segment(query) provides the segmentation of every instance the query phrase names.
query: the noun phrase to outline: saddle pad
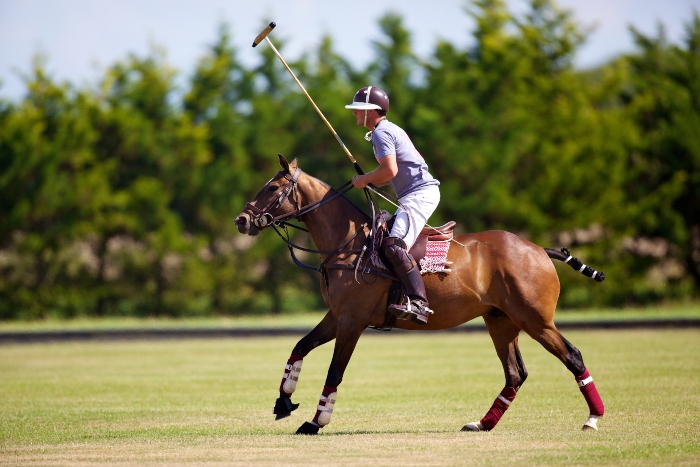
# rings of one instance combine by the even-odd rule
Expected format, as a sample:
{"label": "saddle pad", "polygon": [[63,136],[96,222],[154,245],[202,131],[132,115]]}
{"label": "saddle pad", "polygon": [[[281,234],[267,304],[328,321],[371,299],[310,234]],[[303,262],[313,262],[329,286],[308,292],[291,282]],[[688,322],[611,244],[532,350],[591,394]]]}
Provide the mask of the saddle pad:
{"label": "saddle pad", "polygon": [[452,271],[447,266],[453,263],[446,260],[451,241],[447,241],[428,241],[426,247],[425,255],[419,262],[421,274],[432,273],[448,273]]}

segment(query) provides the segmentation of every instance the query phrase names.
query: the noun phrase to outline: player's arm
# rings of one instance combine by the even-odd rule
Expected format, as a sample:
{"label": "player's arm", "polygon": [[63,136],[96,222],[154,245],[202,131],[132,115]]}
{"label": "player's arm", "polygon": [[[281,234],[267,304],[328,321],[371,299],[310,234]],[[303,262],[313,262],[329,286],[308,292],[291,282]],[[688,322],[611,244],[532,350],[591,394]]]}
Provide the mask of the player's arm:
{"label": "player's arm", "polygon": [[355,176],[352,181],[354,186],[359,189],[364,189],[367,185],[382,186],[387,185],[396,175],[398,171],[395,154],[391,154],[379,159],[379,167],[367,174]]}

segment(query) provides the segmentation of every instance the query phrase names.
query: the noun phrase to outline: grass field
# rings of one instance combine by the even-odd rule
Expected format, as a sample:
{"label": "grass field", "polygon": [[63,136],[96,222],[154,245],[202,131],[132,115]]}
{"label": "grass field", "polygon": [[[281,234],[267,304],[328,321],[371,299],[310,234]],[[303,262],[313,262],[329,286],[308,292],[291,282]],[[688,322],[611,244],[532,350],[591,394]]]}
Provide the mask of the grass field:
{"label": "grass field", "polygon": [[527,336],[521,337],[521,348],[530,376],[496,430],[488,433],[460,433],[462,424],[482,417],[503,385],[502,370],[487,334],[404,333],[399,336],[369,331],[362,337],[339,390],[333,421],[316,438],[291,435],[302,422],[312,418],[332,353],[332,344],[317,349],[306,358],[294,401],[302,404],[292,416],[276,423],[271,413],[283,367],[296,338],[267,338],[164,341],[57,343],[0,346],[0,465],[170,465],[185,464],[260,465],[567,465],[700,465],[700,330],[667,331],[578,331],[565,334],[580,349],[607,407],[598,432],[581,432],[588,409],[567,369]]}

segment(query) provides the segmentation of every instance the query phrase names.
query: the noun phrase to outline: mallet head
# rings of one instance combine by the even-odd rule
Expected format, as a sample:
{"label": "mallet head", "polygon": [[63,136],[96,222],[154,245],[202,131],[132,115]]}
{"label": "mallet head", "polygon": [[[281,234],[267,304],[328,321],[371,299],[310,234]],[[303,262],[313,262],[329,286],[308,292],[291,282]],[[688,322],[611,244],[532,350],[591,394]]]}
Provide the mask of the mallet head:
{"label": "mallet head", "polygon": [[254,40],[252,47],[256,47],[276,26],[276,22],[270,22],[269,24]]}

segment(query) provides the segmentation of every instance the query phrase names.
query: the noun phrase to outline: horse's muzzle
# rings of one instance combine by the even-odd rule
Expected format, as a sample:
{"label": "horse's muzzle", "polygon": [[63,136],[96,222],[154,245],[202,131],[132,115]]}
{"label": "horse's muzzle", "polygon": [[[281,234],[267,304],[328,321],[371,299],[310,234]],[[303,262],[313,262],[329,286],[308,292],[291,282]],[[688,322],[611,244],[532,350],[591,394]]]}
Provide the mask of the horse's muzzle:
{"label": "horse's muzzle", "polygon": [[235,222],[240,233],[247,234],[251,236],[255,236],[259,233],[260,229],[252,223],[250,218],[246,213],[241,213]]}

